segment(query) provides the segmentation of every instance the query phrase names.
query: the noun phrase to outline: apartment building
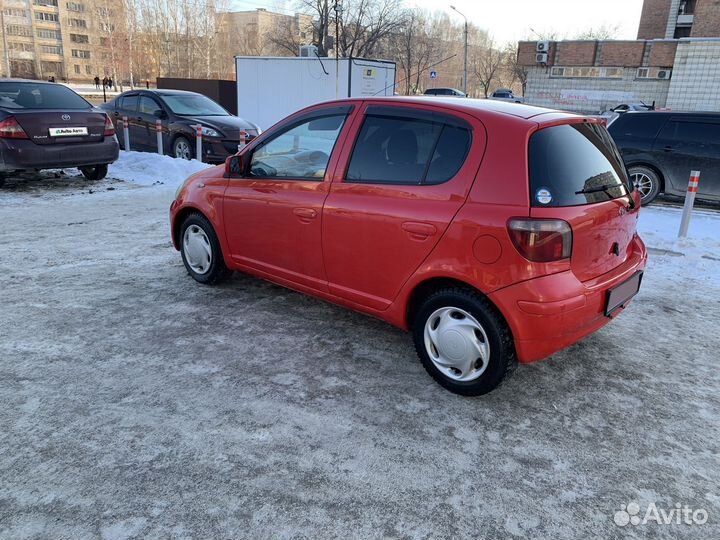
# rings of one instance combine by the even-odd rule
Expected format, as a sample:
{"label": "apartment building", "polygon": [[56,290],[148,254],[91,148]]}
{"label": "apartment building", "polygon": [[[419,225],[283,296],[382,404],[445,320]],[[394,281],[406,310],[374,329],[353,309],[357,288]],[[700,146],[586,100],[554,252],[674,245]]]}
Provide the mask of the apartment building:
{"label": "apartment building", "polygon": [[2,26],[0,76],[25,78],[66,80],[79,82],[92,80],[96,76],[112,76],[123,59],[123,49],[127,46],[121,34],[124,17],[122,3],[105,0],[2,0],[0,19]]}
{"label": "apartment building", "polygon": [[312,43],[313,37],[313,21],[311,16],[299,13],[292,15],[272,12],[262,8],[249,11],[222,12],[218,14],[219,21],[218,29],[224,41],[223,45],[228,53],[234,71],[234,55],[289,56],[297,55],[300,45]]}
{"label": "apartment building", "polygon": [[716,0],[644,0],[643,8],[638,33],[638,39],[668,39],[691,38],[720,38],[720,2]]}

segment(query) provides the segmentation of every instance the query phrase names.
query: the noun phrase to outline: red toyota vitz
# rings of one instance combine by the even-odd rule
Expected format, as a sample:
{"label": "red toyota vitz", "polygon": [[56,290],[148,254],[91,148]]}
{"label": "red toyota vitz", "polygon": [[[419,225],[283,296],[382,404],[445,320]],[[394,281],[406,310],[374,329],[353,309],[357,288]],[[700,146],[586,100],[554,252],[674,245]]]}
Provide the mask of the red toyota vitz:
{"label": "red toyota vitz", "polygon": [[178,191],[171,207],[172,238],[190,275],[199,283],[214,284],[236,269],[382,319],[412,333],[417,352],[428,373],[445,388],[462,395],[481,395],[494,389],[517,364],[540,360],[598,330],[623,310],[638,291],[648,254],[635,229],[640,208],[638,192],[633,192],[616,146],[597,119],[522,105],[485,100],[382,98],[341,100],[317,105],[296,113],[261,135],[222,166],[191,176]]}

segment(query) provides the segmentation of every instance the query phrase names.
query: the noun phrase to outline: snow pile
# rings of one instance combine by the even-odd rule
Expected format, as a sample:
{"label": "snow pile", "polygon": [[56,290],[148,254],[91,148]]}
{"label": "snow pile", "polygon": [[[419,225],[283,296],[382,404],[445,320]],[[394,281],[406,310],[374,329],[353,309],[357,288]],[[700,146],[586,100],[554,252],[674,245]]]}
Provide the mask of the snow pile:
{"label": "snow pile", "polygon": [[109,166],[108,177],[113,178],[140,185],[165,185],[173,187],[178,186],[189,176],[212,166],[196,160],[184,160],[147,152],[121,151],[118,160]]}
{"label": "snow pile", "polygon": [[[692,215],[688,235],[686,239],[678,239],[677,235],[681,219],[682,208],[653,207],[644,207],[641,211],[637,230],[650,251],[651,266],[655,264],[668,267],[667,269],[672,276],[696,279],[720,287],[720,213],[702,210],[695,210]],[[683,286],[683,282],[678,282],[678,286]]]}

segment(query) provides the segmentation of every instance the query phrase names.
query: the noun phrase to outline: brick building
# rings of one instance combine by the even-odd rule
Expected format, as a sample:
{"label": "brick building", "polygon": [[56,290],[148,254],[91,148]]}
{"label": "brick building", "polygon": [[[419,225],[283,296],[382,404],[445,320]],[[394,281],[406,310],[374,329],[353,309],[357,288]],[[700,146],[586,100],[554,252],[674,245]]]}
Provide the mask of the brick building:
{"label": "brick building", "polygon": [[517,61],[527,69],[526,102],[543,106],[589,113],[601,111],[621,103],[644,102],[679,110],[720,110],[720,0],[645,0],[637,40],[597,40],[545,42],[519,42]]}

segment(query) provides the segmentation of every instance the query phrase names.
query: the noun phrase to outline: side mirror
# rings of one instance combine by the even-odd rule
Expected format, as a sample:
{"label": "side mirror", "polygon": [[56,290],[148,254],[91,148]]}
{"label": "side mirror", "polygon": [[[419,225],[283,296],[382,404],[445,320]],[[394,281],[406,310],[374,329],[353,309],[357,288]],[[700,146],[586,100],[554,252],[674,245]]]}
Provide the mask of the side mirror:
{"label": "side mirror", "polygon": [[243,176],[245,172],[246,158],[242,155],[232,155],[226,159],[225,164],[225,177],[238,176]]}
{"label": "side mirror", "polygon": [[164,110],[160,109],[156,109],[153,113],[154,116],[161,119],[166,118],[167,115],[166,114]]}

